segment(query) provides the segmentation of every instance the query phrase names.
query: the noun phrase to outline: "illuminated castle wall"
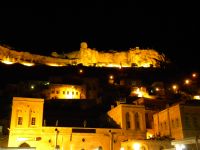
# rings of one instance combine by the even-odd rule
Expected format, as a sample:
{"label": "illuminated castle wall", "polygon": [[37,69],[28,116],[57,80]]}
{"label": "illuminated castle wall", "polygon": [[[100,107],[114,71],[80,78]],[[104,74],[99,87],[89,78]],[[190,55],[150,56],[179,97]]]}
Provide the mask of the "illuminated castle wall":
{"label": "illuminated castle wall", "polygon": [[30,52],[20,52],[6,48],[2,46],[0,46],[0,61],[7,64],[20,63],[27,66],[32,66],[38,63],[47,65],[52,66],[59,66],[76,65],[81,64],[84,66],[110,67],[148,67],[152,66],[153,67],[160,67],[160,63],[158,62],[166,62],[165,58],[166,59],[164,54],[160,54],[156,51],[152,49],[139,49],[139,47],[134,48],[127,51],[119,52],[114,51],[104,52],[100,52],[94,49],[88,48],[87,43],[83,42],[82,41],[79,51],[74,51],[70,53],[67,53],[63,55],[60,55],[55,52],[52,52],[52,56],[44,56],[33,54],[28,53]]}
{"label": "illuminated castle wall", "polygon": [[152,49],[144,50],[146,49],[139,49],[139,47],[137,47],[126,52],[118,52],[114,51],[104,52],[99,52],[96,50],[88,48],[87,43],[83,42],[81,44],[80,51],[77,51],[70,53],[65,54],[66,57],[70,59],[74,59],[74,63],[77,64],[82,64],[85,66],[92,66],[90,65],[109,67],[130,67],[134,65],[137,67],[150,67],[151,65],[154,67],[159,67],[159,65],[158,61],[162,61],[161,62],[165,61],[165,57],[164,55],[160,55],[159,53]]}

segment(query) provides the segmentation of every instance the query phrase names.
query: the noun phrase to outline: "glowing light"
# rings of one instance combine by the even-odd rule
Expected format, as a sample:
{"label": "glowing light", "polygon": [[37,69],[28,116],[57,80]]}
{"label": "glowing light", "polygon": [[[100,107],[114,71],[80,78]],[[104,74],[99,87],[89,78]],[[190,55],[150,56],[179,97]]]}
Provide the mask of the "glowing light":
{"label": "glowing light", "polygon": [[28,66],[34,66],[36,64],[29,62],[19,62],[23,65]]}
{"label": "glowing light", "polygon": [[193,73],[192,76],[194,78],[198,75],[195,73]]}
{"label": "glowing light", "polygon": [[114,76],[112,75],[109,76],[110,79],[114,79]]}
{"label": "glowing light", "polygon": [[196,95],[192,97],[194,98],[192,99],[200,100],[200,95]]}
{"label": "glowing light", "polygon": [[181,144],[177,144],[176,146],[175,144],[176,150],[181,150],[185,149],[185,145]]}
{"label": "glowing light", "polygon": [[36,87],[33,85],[31,85],[31,89],[34,89]]}
{"label": "glowing light", "polygon": [[121,147],[120,150],[125,150],[124,147]]}
{"label": "glowing light", "polygon": [[154,90],[159,91],[160,89],[158,87]]}
{"label": "glowing light", "polygon": [[190,82],[189,78],[188,80],[187,78],[185,81],[185,84],[189,84]]}
{"label": "glowing light", "polygon": [[30,138],[20,137],[15,140],[17,141],[22,142],[25,141],[26,141]]}
{"label": "glowing light", "polygon": [[134,92],[139,96],[137,97],[143,97],[142,90],[141,92],[139,88],[136,88],[138,89]]}
{"label": "glowing light", "polygon": [[51,82],[48,82],[44,83],[44,85],[49,85],[50,83]]}
{"label": "glowing light", "polygon": [[4,59],[6,60],[2,60],[1,62],[8,65],[16,63],[11,61],[8,59]]}
{"label": "glowing light", "polygon": [[172,86],[173,90],[177,90],[178,86],[176,85],[174,85]]}
{"label": "glowing light", "polygon": [[80,68],[79,73],[83,73],[83,70],[81,69]]}
{"label": "glowing light", "polygon": [[141,145],[138,143],[134,143],[133,146],[134,150],[140,150]]}
{"label": "glowing light", "polygon": [[46,65],[56,67],[60,67],[65,65],[54,63],[46,63]]}
{"label": "glowing light", "polygon": [[142,66],[140,67],[146,67],[144,68],[150,67],[150,63],[145,63],[140,65]]}

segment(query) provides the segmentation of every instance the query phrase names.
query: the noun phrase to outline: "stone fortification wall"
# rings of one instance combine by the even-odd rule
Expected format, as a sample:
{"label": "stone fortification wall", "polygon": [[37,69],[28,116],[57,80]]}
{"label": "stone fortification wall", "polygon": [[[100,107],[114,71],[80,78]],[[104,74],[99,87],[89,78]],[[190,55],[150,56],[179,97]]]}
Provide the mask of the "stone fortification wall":
{"label": "stone fortification wall", "polygon": [[100,52],[94,49],[89,48],[87,47],[87,43],[83,42],[82,41],[81,46],[79,51],[74,51],[70,53],[67,53],[61,56],[54,52],[51,55],[55,57],[36,55],[37,54],[32,54],[28,52],[20,52],[6,48],[2,46],[0,46],[0,60],[10,59],[8,60],[16,63],[20,63],[24,61],[38,63],[55,66],[61,66],[82,64],[84,66],[90,66],[117,67],[129,67],[133,66],[138,67],[149,67],[151,66],[156,67],[160,67],[160,62],[165,62],[165,56],[152,49],[139,49],[139,47],[134,48],[127,51],[117,52],[116,51]]}

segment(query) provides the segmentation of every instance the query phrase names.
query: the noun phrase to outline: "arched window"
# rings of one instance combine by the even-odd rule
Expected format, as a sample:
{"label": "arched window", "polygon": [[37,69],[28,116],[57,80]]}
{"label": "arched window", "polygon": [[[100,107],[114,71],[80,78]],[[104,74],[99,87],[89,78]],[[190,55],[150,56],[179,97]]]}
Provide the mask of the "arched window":
{"label": "arched window", "polygon": [[130,129],[130,116],[128,111],[126,114],[126,129]]}
{"label": "arched window", "polygon": [[136,112],[135,115],[135,128],[136,130],[140,130],[140,120],[138,119],[140,119],[139,116],[138,112]]}
{"label": "arched window", "polygon": [[30,147],[30,145],[26,143],[22,143],[19,147]]}

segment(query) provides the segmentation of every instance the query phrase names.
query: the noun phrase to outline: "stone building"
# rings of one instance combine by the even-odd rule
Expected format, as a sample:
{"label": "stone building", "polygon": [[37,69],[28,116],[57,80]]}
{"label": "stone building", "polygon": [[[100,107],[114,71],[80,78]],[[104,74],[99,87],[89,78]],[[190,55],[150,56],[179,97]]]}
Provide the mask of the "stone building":
{"label": "stone building", "polygon": [[76,85],[60,84],[53,84],[49,85],[48,89],[44,91],[44,96],[45,94],[46,99],[86,99],[86,87],[83,85]]}
{"label": "stone building", "polygon": [[[108,111],[108,123],[115,122],[117,126],[107,124],[106,126],[99,128],[104,122],[96,118],[95,123],[95,127],[90,128],[90,124],[85,121],[83,125],[77,127],[60,125],[57,121],[55,125],[48,125],[48,121],[44,120],[43,116],[43,112],[45,112],[43,99],[34,98],[14,97],[13,99],[12,110],[11,123],[9,131],[9,138],[8,147],[32,147],[33,149],[42,150],[47,149],[49,150],[54,149],[85,150],[95,150],[99,149],[108,150],[116,150],[123,149],[120,144],[124,141],[131,140],[142,140],[146,139],[145,111],[143,106],[134,105],[120,104]],[[63,117],[69,115],[64,112],[62,118],[68,123],[74,120],[68,120]],[[56,117],[57,112],[51,109],[51,113]],[[56,107],[58,101],[52,101],[54,106]],[[62,109],[56,111],[60,111],[64,108],[62,102]],[[80,118],[76,121],[80,121]],[[49,116],[50,118],[54,116]]]}
{"label": "stone building", "polygon": [[[200,105],[199,101],[191,100],[189,101],[182,102],[165,109],[164,110],[154,114],[153,116],[154,120],[154,125],[155,135],[162,136],[160,137],[167,136],[173,138],[178,141],[180,142],[175,142],[174,146],[175,145],[180,144],[190,144],[187,146],[191,146],[191,144],[195,145],[196,144],[195,139],[199,134],[200,136],[200,109]],[[190,139],[190,142],[185,142],[183,141],[187,141],[188,138],[193,138],[193,142],[192,143]]]}

